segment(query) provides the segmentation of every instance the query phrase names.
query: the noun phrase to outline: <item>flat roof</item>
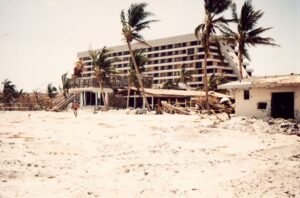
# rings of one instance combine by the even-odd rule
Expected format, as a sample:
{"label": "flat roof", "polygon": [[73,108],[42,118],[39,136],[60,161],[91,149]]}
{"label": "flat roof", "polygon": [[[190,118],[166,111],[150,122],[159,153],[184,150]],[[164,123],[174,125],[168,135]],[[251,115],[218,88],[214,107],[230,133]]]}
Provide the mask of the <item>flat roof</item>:
{"label": "flat roof", "polygon": [[219,89],[245,89],[253,87],[261,88],[265,88],[282,87],[295,86],[300,87],[300,74],[291,74],[289,75],[282,75],[266,76],[262,76],[246,78],[241,81],[236,81],[228,83],[221,85],[218,86]]}
{"label": "flat roof", "polygon": [[[183,90],[165,89],[157,89],[145,88],[144,90],[147,95],[164,96],[173,96],[192,97],[201,97],[205,96],[205,92],[203,91],[197,91]],[[209,96],[211,96],[219,98],[227,97],[228,98],[232,98],[231,96],[224,94],[212,91],[209,91]],[[136,88],[132,87],[130,89],[137,90]]]}

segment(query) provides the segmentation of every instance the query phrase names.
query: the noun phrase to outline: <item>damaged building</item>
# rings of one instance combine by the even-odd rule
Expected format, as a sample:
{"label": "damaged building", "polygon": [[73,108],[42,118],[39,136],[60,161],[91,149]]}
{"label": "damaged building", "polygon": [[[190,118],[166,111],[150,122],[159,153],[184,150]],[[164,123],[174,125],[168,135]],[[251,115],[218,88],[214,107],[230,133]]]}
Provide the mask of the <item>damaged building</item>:
{"label": "damaged building", "polygon": [[236,115],[247,116],[254,116],[258,118],[270,117],[277,118],[293,119],[300,120],[300,74],[290,74],[292,75],[271,76],[255,77],[244,79],[241,81],[237,81],[218,86],[219,89],[227,89],[231,91],[235,99],[235,109]]}

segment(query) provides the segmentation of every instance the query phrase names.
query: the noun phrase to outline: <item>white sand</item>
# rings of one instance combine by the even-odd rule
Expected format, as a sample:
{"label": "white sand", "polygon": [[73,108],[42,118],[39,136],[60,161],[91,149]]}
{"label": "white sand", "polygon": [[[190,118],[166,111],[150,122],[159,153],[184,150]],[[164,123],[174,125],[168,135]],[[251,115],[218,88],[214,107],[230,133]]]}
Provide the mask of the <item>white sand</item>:
{"label": "white sand", "polygon": [[213,116],[202,121],[198,116],[166,115],[126,115],[124,111],[113,111],[95,114],[88,112],[79,111],[79,115],[76,119],[71,112],[58,113],[46,112],[0,112],[0,197],[122,197],[295,197],[300,196],[300,138],[296,136],[291,136],[280,134],[261,121],[250,121],[237,118],[218,124]]}

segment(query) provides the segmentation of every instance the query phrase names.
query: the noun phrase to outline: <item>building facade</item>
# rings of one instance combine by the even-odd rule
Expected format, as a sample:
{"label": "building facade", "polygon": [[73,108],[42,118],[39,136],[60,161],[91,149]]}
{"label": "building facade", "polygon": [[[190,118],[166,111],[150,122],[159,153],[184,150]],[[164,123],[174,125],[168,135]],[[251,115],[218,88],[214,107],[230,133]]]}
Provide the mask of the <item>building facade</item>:
{"label": "building facade", "polygon": [[300,120],[300,75],[292,74],[294,75],[272,76],[258,77],[246,79],[241,81],[233,82],[218,86],[222,89],[227,89],[231,90],[236,101],[235,106],[235,111],[237,115],[246,116],[254,116],[258,118],[272,117],[277,118],[288,118]]}
{"label": "building facade", "polygon": [[[138,43],[132,44],[132,49],[144,49],[144,53],[148,61],[144,66],[145,70],[142,74],[152,77],[152,88],[161,88],[168,80],[174,83],[180,78],[180,74],[183,66],[187,70],[191,71],[192,75],[192,79],[188,83],[189,87],[194,89],[203,87],[203,73],[204,51],[203,47],[200,41],[197,40],[194,34],[187,34],[183,35],[147,41],[150,46],[148,46]],[[223,41],[211,41],[210,46],[210,54],[207,60],[207,69],[208,77],[213,74],[221,75],[231,81],[239,80],[239,72],[237,52],[233,44],[228,44]],[[114,65],[119,74],[124,74],[126,77],[129,67],[130,54],[127,45],[121,45],[119,46],[110,47],[111,53],[111,58],[117,57],[118,61],[114,63]],[[84,80],[92,79],[94,76],[92,61],[89,55],[89,51],[84,51],[77,54],[78,58],[85,64],[81,79]],[[81,97],[83,101],[89,101],[84,99],[85,95],[89,98],[96,97],[95,101],[101,102],[97,96],[100,93],[89,93],[91,88],[90,86],[85,92],[84,89],[72,89],[71,92],[78,93],[79,90],[82,95]],[[252,71],[248,69],[245,64],[242,72],[244,77],[250,77]],[[94,99],[92,99],[88,104],[94,104]],[[107,89],[107,94],[112,92]]]}
{"label": "building facade", "polygon": [[[133,44],[131,49],[145,49],[145,54],[148,60],[145,66],[145,70],[144,74],[149,75],[153,77],[153,88],[158,88],[162,86],[162,84],[168,81],[176,82],[180,76],[180,72],[183,65],[186,67],[186,70],[192,70],[192,80],[188,82],[189,86],[195,88],[203,86],[203,72],[204,50],[201,42],[197,40],[194,34],[187,34],[184,35],[147,41],[147,42],[151,47],[139,44]],[[214,73],[217,74],[222,75],[231,81],[237,80],[239,77],[238,59],[236,50],[234,45],[221,41],[219,42],[211,42],[210,49],[210,55],[207,60],[207,70],[208,76]],[[130,55],[126,44],[120,46],[110,47],[112,57],[118,57],[120,60],[114,63],[116,70],[123,74],[127,74]],[[78,58],[84,62],[86,68],[83,73],[83,77],[92,77],[93,75],[92,63],[88,51],[78,52]],[[251,70],[245,71],[242,72],[245,77],[251,75]]]}

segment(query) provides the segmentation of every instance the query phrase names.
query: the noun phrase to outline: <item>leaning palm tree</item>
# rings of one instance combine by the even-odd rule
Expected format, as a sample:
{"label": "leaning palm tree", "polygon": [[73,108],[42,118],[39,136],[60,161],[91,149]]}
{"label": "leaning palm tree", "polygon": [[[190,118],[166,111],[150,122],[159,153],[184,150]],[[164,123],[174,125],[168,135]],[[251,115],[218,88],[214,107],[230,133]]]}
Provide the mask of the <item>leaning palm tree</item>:
{"label": "leaning palm tree", "polygon": [[144,90],[144,86],[141,75],[139,71],[138,66],[135,59],[134,58],[134,54],[132,49],[131,46],[132,41],[137,41],[141,43],[149,46],[145,41],[143,37],[140,33],[143,29],[148,28],[149,28],[150,23],[157,21],[155,20],[146,20],[149,16],[153,15],[152,13],[145,10],[145,9],[147,5],[146,3],[137,3],[135,4],[131,4],[130,8],[128,10],[126,15],[123,9],[121,12],[122,34],[123,34],[125,42],[126,42],[130,53],[132,62],[135,68],[137,78],[140,85],[143,97],[144,102],[145,101],[146,106],[150,111],[150,107],[147,101]]}
{"label": "leaning palm tree", "polygon": [[180,82],[186,85],[187,89],[191,89],[190,88],[188,84],[188,82],[192,80],[192,72],[191,70],[187,70],[186,67],[186,65],[182,65],[181,67],[180,76],[177,80],[176,83],[177,87]]}
{"label": "leaning palm tree", "polygon": [[212,39],[212,36],[216,34],[216,30],[220,29],[222,25],[227,25],[231,20],[226,19],[222,16],[218,16],[221,14],[231,5],[231,0],[204,0],[205,14],[205,19],[203,23],[199,25],[195,28],[195,36],[196,36],[198,40],[200,40],[199,35],[199,33],[202,33],[201,40],[202,45],[204,50],[204,58],[203,71],[204,77],[203,77],[205,93],[206,93],[205,101],[206,105],[206,109],[209,109],[208,96],[208,89],[207,68],[207,59],[209,56],[210,52],[209,48],[210,44],[210,40]]}
{"label": "leaning palm tree", "polygon": [[261,37],[261,33],[271,29],[271,27],[266,28],[260,27],[256,27],[259,19],[263,16],[264,12],[260,11],[262,10],[255,11],[251,3],[251,0],[247,0],[243,5],[241,11],[239,18],[236,11],[236,4],[232,4],[231,9],[232,7],[232,14],[234,22],[237,24],[237,32],[233,31],[229,28],[227,26],[223,26],[222,32],[224,33],[225,39],[238,43],[238,51],[239,69],[239,73],[240,79],[243,79],[242,66],[243,68],[243,58],[245,57],[250,61],[250,57],[246,46],[265,45],[278,46],[277,44],[273,43],[273,39],[269,37]]}
{"label": "leaning palm tree", "polygon": [[[129,108],[129,104],[130,88],[133,83],[135,87],[136,86],[139,90],[140,86],[138,80],[137,73],[135,69],[135,67],[132,60],[131,59],[129,63],[128,78],[128,86],[127,103],[127,108]],[[133,50],[134,58],[138,66],[138,72],[141,73],[145,70],[144,66],[148,60],[146,56],[144,55],[145,49],[141,49],[137,50]]]}
{"label": "leaning palm tree", "polygon": [[94,50],[90,50],[89,53],[92,60],[92,63],[95,74],[95,76],[99,83],[101,95],[103,100],[104,105],[106,110],[108,109],[108,104],[107,104],[105,99],[103,87],[104,87],[103,83],[109,84],[109,76],[114,73],[115,70],[113,66],[113,62],[114,62],[118,59],[114,58],[110,58],[110,50],[105,47],[107,46],[104,46],[100,51]]}

